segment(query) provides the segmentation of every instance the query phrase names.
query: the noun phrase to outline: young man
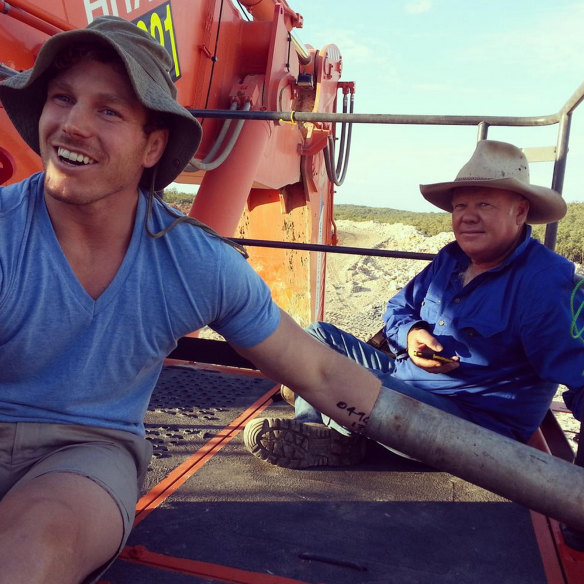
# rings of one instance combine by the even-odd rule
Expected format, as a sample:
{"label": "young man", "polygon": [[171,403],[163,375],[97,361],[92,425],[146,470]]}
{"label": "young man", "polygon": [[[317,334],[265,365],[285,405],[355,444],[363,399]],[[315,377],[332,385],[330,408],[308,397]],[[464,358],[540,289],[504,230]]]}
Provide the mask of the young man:
{"label": "young man", "polygon": [[163,363],[180,337],[209,323],[267,375],[288,385],[344,425],[351,426],[352,419],[337,403],[348,403],[369,414],[381,387],[375,375],[312,339],[272,302],[269,290],[237,250],[207,229],[186,225],[151,195],[171,182],[193,156],[201,136],[200,124],[175,101],[176,91],[169,75],[170,60],[165,50],[145,32],[118,17],[102,17],[84,29],[57,34],[43,46],[34,67],[1,83],[0,94],[3,106],[25,141],[42,157],[44,171],[0,191],[0,584],[93,582],[120,551],[130,532],[141,479],[152,451],[144,438],[143,417]]}
{"label": "young man", "polygon": [[[384,318],[384,332],[396,359],[328,323],[314,323],[307,330],[322,343],[368,367],[387,387],[511,438],[525,443],[541,423],[559,383],[571,388],[564,398],[578,419],[582,419],[584,387],[584,351],[580,340],[572,337],[571,294],[575,287],[573,264],[532,239],[530,223],[549,223],[563,218],[567,208],[559,194],[547,188],[530,184],[527,160],[521,150],[504,142],[482,141],[454,181],[420,186],[425,199],[452,214],[452,226],[456,241],[444,247],[430,265],[389,301]],[[295,401],[295,419],[267,419],[250,421],[245,432],[246,445],[254,455],[275,465],[296,468],[318,465],[354,464],[364,456],[362,436],[352,436],[298,395]],[[327,433],[331,438],[325,443],[321,438]]]}

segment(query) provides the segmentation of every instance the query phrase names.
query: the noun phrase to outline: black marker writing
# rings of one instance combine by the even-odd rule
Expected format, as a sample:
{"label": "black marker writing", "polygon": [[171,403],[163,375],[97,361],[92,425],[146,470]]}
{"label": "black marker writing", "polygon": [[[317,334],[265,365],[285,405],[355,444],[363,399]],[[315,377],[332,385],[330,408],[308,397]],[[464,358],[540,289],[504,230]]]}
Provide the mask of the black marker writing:
{"label": "black marker writing", "polygon": [[358,418],[350,424],[349,429],[356,433],[363,433],[366,425],[370,417],[366,413],[361,411],[357,411],[357,408],[350,406],[346,403],[341,401],[336,404],[338,408],[345,411],[349,416],[349,417],[354,416]]}
{"label": "black marker writing", "polygon": [[359,421],[367,423],[368,417],[365,412],[358,412],[356,408],[348,405],[344,402],[338,402],[337,405],[338,408],[346,411],[350,416],[354,415],[359,417]]}

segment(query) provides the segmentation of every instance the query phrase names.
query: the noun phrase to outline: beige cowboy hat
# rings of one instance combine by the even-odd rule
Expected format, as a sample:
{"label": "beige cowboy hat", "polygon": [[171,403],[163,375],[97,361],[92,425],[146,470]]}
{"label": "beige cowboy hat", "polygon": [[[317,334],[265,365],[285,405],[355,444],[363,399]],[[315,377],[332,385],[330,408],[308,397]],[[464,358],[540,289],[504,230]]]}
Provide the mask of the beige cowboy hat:
{"label": "beige cowboy hat", "polygon": [[[170,75],[171,59],[167,51],[149,34],[130,22],[115,16],[98,17],[84,29],[73,30],[57,34],[45,42],[32,68],[9,78],[0,83],[0,100],[15,127],[23,138],[34,151],[39,153],[38,123],[45,102],[48,77],[53,73],[52,67],[55,56],[67,46],[77,43],[97,43],[111,47],[121,59],[138,99],[148,109],[163,113],[169,130],[169,139],[166,149],[156,167],[154,190],[161,190],[176,178],[193,156],[201,140],[202,130],[197,120],[175,100],[177,91]],[[145,169],[140,183],[145,189],[151,186],[153,169]]]}
{"label": "beige cowboy hat", "polygon": [[511,144],[499,141],[483,140],[479,141],[471,158],[461,169],[454,181],[420,185],[420,190],[426,200],[441,209],[450,212],[452,211],[452,196],[455,189],[462,187],[483,187],[501,189],[520,194],[529,201],[530,207],[527,218],[527,223],[552,223],[564,217],[567,211],[567,206],[560,194],[549,188],[530,184],[528,161],[522,150]]}

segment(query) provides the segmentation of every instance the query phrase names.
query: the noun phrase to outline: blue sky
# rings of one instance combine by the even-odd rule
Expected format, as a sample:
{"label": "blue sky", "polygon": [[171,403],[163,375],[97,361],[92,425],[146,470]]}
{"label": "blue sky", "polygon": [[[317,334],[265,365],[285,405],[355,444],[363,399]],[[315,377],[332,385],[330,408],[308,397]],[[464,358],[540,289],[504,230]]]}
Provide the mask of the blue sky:
{"label": "blue sky", "polygon": [[[557,113],[584,81],[584,0],[361,0],[288,0],[290,7],[304,17],[304,27],[293,31],[299,41],[319,49],[328,44],[337,44],[343,57],[342,80],[356,82],[355,113],[537,116]],[[345,182],[337,191],[335,202],[418,211],[436,211],[419,193],[419,184],[452,180],[473,152],[477,133],[475,127],[412,126],[355,124],[353,128],[351,155]],[[584,202],[584,103],[574,113],[563,193],[568,202]],[[489,138],[511,142],[520,147],[543,147],[556,145],[557,125],[543,128],[490,128]],[[551,186],[552,163],[530,164],[532,183]]]}
{"label": "blue sky", "polygon": [[[337,44],[343,56],[343,80],[356,82],[355,112],[363,113],[421,114],[546,115],[557,112],[584,80],[584,2],[561,0],[389,0],[385,2],[337,0],[289,0],[290,7],[304,16],[304,27],[294,32],[303,43],[319,48],[327,44]],[[362,125],[354,125],[351,158],[346,179],[336,195],[336,202],[422,211],[436,210],[419,195],[418,183],[452,180],[474,149],[476,131],[475,127],[400,126]],[[573,117],[564,193],[567,202],[584,201],[584,107],[583,103]],[[521,147],[551,146],[556,144],[557,126],[543,128],[491,128],[488,137],[512,142]],[[549,186],[551,182],[551,163],[531,164],[532,182]]]}

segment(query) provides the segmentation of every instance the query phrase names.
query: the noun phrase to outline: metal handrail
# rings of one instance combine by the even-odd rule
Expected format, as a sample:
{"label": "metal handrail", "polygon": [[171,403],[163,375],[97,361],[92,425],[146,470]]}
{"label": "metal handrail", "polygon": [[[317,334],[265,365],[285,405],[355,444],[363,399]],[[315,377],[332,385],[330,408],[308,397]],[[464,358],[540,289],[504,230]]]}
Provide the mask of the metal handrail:
{"label": "metal handrail", "polygon": [[377,114],[355,113],[336,113],[293,111],[252,111],[248,112],[225,110],[190,109],[188,110],[194,117],[207,118],[225,118],[281,122],[363,123],[368,124],[425,125],[458,125],[473,126],[483,123],[493,126],[546,126],[558,123],[563,115],[561,111],[555,114],[539,116],[491,116],[471,115]]}
{"label": "metal handrail", "polygon": [[[251,111],[247,112],[237,111],[188,109],[193,116],[203,118],[224,118],[271,121],[276,123],[287,122],[353,123],[361,124],[420,125],[477,126],[477,141],[487,139],[490,126],[507,127],[540,127],[558,124],[558,132],[551,188],[561,194],[563,190],[572,113],[584,100],[584,82],[574,92],[558,112],[549,115],[533,116],[444,115],[432,115],[336,113],[292,111]],[[546,226],[544,245],[551,249],[555,249],[557,238],[557,222]]]}
{"label": "metal handrail", "polygon": [[306,251],[312,251],[332,253],[395,258],[422,260],[431,261],[436,255],[435,253],[413,252],[372,248],[367,248],[319,244],[282,241],[239,238],[227,238],[233,242],[244,246],[278,248],[276,249],[290,249]]}

